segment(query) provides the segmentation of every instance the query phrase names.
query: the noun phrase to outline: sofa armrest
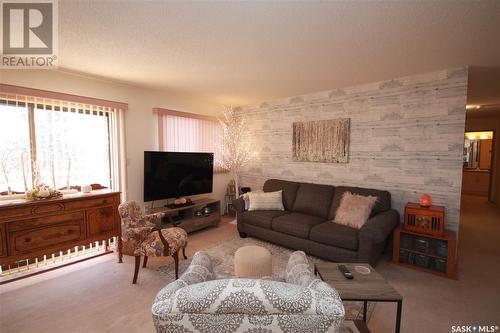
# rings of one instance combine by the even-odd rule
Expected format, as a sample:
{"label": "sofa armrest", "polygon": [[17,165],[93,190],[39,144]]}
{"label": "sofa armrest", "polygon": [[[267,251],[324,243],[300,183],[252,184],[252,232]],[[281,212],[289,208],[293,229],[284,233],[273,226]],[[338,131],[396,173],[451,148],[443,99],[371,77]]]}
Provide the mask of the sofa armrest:
{"label": "sofa armrest", "polygon": [[122,231],[122,240],[124,241],[133,240],[137,242],[137,244],[141,243],[153,230],[153,227],[147,226],[140,226],[136,227],[126,228]]}
{"label": "sofa armrest", "polygon": [[184,282],[185,285],[190,285],[203,282],[214,279],[214,274],[212,261],[210,257],[206,252],[202,251],[197,251],[194,255],[192,260],[189,266],[183,274],[179,278],[180,281]]}
{"label": "sofa armrest", "polygon": [[158,212],[160,213],[154,213],[146,215],[145,214],[142,221],[145,225],[157,227],[161,227],[161,219],[167,215],[163,212]]}
{"label": "sofa armrest", "polygon": [[311,287],[315,282],[320,280],[312,271],[305,253],[302,251],[294,251],[290,256],[286,269],[286,275],[285,282],[293,284],[300,285],[304,287]]}
{"label": "sofa armrest", "polygon": [[214,279],[213,265],[210,257],[205,251],[199,251],[194,254],[190,265],[182,275],[176,280],[170,283],[160,290],[156,296],[152,307],[152,311],[156,326],[156,320],[167,317],[172,307],[174,295],[180,290],[190,285]]}
{"label": "sofa armrest", "polygon": [[242,213],[244,210],[244,202],[243,198],[240,197],[240,198],[233,200],[232,203],[233,206],[236,211],[237,214]]}
{"label": "sofa armrest", "polygon": [[362,227],[359,232],[359,236],[360,240],[367,241],[371,241],[376,244],[384,242],[388,238],[392,232],[398,225],[400,221],[399,213],[395,210],[392,209],[387,211],[379,213],[368,220]]}
{"label": "sofa armrest", "polygon": [[244,199],[241,197],[232,202],[234,209],[236,210],[236,214],[237,228],[240,233],[240,235],[244,233],[245,233],[245,229],[243,225],[243,221],[242,220],[245,206]]}

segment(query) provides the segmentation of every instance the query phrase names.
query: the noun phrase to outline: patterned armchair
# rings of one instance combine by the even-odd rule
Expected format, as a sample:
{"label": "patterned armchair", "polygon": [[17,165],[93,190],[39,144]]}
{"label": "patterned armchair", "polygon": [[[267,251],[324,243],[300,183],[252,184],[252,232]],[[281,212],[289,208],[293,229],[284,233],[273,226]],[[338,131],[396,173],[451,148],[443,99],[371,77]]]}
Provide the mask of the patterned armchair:
{"label": "patterned armchair", "polygon": [[339,332],[344,316],[344,309],[337,291],[317,278],[310,270],[304,252],[298,251],[292,254],[288,265],[286,282],[267,280],[234,278],[230,279],[213,280],[214,275],[210,258],[205,252],[197,252],[193,257],[192,263],[184,274],[177,280],[167,285],[157,294],[152,307],[153,322],[158,333],[190,332],[213,333],[233,332],[262,333],[284,332],[289,333],[308,333]]}
{"label": "patterned armchair", "polygon": [[184,259],[188,259],[185,254],[185,249],[187,245],[187,234],[184,229],[176,227],[161,229],[161,219],[166,213],[160,213],[143,215],[140,206],[134,201],[129,201],[121,204],[118,208],[121,220],[122,235],[118,245],[119,261],[121,263],[123,254],[129,255],[135,257],[135,267],[133,281],[134,285],[137,280],[141,257],[144,256],[143,268],[147,265],[148,256],[152,256],[156,257],[163,256],[171,256],[174,258],[176,279],[178,276],[178,252],[182,249]]}

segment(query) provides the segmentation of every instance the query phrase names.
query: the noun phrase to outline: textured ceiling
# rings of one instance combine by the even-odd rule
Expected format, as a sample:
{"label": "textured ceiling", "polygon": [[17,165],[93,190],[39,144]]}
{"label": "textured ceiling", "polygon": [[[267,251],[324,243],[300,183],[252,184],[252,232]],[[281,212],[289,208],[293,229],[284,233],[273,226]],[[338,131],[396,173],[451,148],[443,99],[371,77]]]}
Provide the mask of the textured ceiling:
{"label": "textured ceiling", "polygon": [[211,103],[228,104],[248,104],[276,98],[301,94],[464,65],[500,67],[500,1],[445,1],[359,2],[355,1],[315,2],[199,2],[130,1],[124,2],[101,1],[59,1],[59,52],[60,66],[66,70],[81,72],[134,84],[190,94]]}

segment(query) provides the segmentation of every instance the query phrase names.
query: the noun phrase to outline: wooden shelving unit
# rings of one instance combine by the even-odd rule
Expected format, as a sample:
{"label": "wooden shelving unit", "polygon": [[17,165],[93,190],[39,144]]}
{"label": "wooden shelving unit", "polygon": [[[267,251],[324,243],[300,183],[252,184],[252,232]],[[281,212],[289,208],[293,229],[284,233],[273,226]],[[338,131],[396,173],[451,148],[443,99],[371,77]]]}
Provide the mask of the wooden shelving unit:
{"label": "wooden shelving unit", "polygon": [[445,231],[443,236],[432,235],[428,235],[406,230],[400,225],[394,232],[393,255],[393,263],[403,266],[435,274],[444,277],[457,279],[457,270],[455,260],[456,236],[454,232],[450,231]]}
{"label": "wooden shelving unit", "polygon": [[[220,200],[207,198],[194,201],[193,205],[176,208],[170,208],[164,207],[154,208],[152,212],[163,212],[167,214],[168,220],[165,224],[165,226],[175,223],[179,227],[185,229],[188,233],[212,226],[218,226],[221,219],[221,207]],[[209,213],[205,213],[205,208],[209,208]],[[201,212],[201,215],[197,215],[197,212]]]}

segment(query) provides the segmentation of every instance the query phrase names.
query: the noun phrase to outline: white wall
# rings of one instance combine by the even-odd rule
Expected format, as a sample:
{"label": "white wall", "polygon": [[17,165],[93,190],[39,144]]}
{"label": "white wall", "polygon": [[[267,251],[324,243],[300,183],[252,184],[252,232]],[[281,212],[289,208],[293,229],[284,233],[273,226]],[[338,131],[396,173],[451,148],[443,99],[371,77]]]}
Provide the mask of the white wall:
{"label": "white wall", "polygon": [[[178,92],[162,91],[133,86],[117,82],[99,79],[78,74],[54,70],[0,70],[0,79],[1,83],[79,95],[128,103],[129,107],[125,116],[125,130],[127,161],[127,198],[142,203],[143,191],[143,151],[148,150],[158,150],[157,119],[152,113],[152,107],[158,107],[209,115],[217,115],[221,112],[222,106],[207,103],[201,98],[197,98]],[[229,174],[217,174],[214,178],[214,190],[213,197],[223,200],[226,186],[229,179]]]}

